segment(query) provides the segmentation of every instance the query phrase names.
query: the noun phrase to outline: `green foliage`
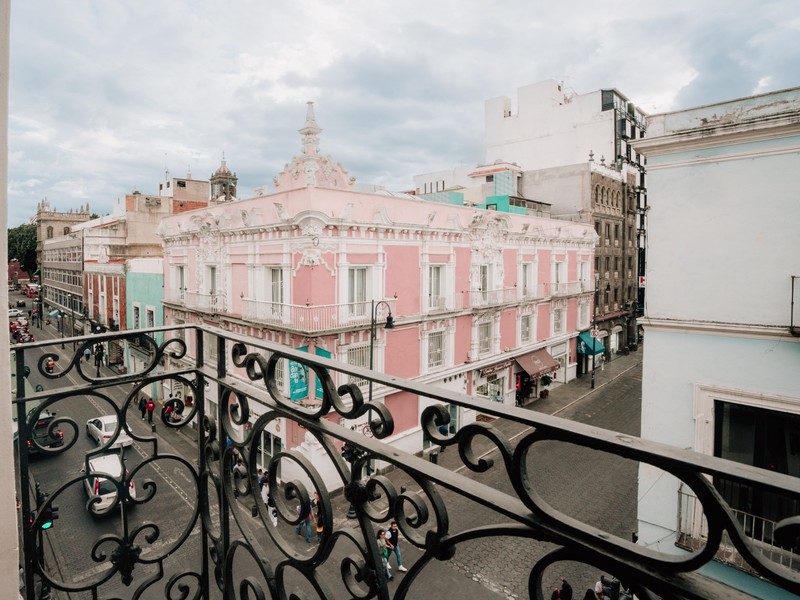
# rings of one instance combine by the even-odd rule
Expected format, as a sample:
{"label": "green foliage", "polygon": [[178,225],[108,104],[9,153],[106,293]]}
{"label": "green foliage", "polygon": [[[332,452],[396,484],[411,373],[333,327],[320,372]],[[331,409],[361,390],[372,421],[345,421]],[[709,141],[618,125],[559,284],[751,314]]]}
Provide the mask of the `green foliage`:
{"label": "green foliage", "polygon": [[16,258],[20,261],[21,267],[31,276],[36,272],[37,268],[36,252],[37,232],[35,224],[25,224],[8,230],[8,256],[9,260]]}

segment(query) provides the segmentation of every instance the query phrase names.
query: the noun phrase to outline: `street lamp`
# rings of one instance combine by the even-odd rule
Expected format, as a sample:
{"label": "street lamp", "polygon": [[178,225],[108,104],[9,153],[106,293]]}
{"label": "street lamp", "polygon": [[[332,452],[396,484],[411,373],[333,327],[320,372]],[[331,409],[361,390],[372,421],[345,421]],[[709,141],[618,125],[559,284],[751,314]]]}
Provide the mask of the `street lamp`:
{"label": "street lamp", "polygon": [[[376,313],[378,308],[382,305],[386,306],[388,313],[384,327],[386,329],[394,329],[394,320],[391,311],[390,305],[384,299],[376,303],[373,299],[372,302],[370,332],[370,342],[369,367],[371,371],[373,369],[374,353],[374,342],[376,335],[376,323],[377,317]],[[370,379],[368,397],[370,403],[372,401],[373,391],[373,383]]]}
{"label": "street lamp", "polygon": [[599,296],[598,289],[600,281],[606,281],[606,286],[603,292],[607,295],[610,291],[611,288],[610,283],[606,278],[601,278],[597,277],[594,293],[593,319],[592,352],[592,362],[591,389],[595,388],[596,355],[597,333],[597,326],[596,322],[597,312],[597,307]]}
{"label": "street lamp", "polygon": [[62,350],[65,349],[64,338],[64,317],[65,315],[63,311],[59,311],[59,315],[61,334],[61,340],[62,338],[61,346]]}

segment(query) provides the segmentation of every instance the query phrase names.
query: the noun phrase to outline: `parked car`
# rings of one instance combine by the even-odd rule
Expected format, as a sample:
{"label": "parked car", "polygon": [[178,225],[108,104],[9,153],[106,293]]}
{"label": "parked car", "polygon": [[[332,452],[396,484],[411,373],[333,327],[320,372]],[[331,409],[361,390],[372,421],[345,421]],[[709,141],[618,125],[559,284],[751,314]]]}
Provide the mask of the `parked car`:
{"label": "parked car", "polygon": [[23,300],[20,300],[16,301],[16,306],[19,307],[24,307],[26,306],[26,302]]}
{"label": "parked car", "polygon": [[[51,431],[50,427],[55,417],[55,413],[51,413],[45,409],[41,413],[30,431],[30,436],[27,442],[28,449],[32,453],[38,452],[40,447],[54,448],[64,446],[63,432],[59,429],[55,428]],[[32,416],[31,412],[28,417]],[[37,442],[34,445],[33,441]]]}
{"label": "parked car", "polygon": [[132,440],[128,434],[119,425],[116,415],[105,415],[88,420],[86,426],[86,434],[94,439],[98,446],[102,446],[108,443],[113,437],[118,428],[120,429],[119,434],[112,444],[108,447],[112,449],[129,446],[132,444]]}
{"label": "parked car", "polygon": [[[104,513],[108,509],[117,502],[117,494],[118,490],[116,482],[120,482],[123,478],[123,472],[125,480],[129,478],[129,472],[123,469],[121,455],[114,453],[99,455],[88,460],[89,471],[84,481],[84,487],[89,499],[100,498],[95,502],[87,502],[87,509],[94,516]],[[130,478],[127,482],[130,499],[136,499],[136,490],[134,481]],[[129,501],[126,496],[123,501]]]}
{"label": "parked car", "polygon": [[10,308],[8,312],[8,317],[11,318],[17,318],[23,316],[23,311],[18,308]]}

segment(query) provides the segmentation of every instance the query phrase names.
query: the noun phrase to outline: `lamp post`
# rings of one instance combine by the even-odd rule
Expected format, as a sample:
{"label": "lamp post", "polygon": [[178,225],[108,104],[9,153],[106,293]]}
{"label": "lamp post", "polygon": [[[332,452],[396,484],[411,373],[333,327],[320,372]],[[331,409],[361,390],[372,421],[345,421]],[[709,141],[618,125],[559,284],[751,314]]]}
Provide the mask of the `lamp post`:
{"label": "lamp post", "polygon": [[[378,308],[382,305],[386,306],[388,313],[384,327],[386,329],[394,329],[394,324],[393,317],[391,312],[391,308],[387,302],[383,300],[376,302],[372,299],[370,334],[369,369],[373,370],[374,354],[374,342],[376,335],[376,323],[377,317],[376,313]],[[373,383],[371,379],[369,383],[368,399],[371,403],[373,394]]]}
{"label": "lamp post", "polygon": [[64,338],[64,317],[65,315],[63,311],[59,311],[59,315],[61,334],[61,340],[62,338],[61,346],[62,350],[65,349]]}
{"label": "lamp post", "polygon": [[596,322],[597,314],[597,305],[599,297],[599,292],[598,288],[600,281],[606,281],[606,287],[603,293],[608,294],[610,290],[610,282],[605,278],[596,278],[596,283],[594,292],[594,296],[592,336],[592,362],[591,389],[595,388],[596,355],[597,333],[597,326]]}

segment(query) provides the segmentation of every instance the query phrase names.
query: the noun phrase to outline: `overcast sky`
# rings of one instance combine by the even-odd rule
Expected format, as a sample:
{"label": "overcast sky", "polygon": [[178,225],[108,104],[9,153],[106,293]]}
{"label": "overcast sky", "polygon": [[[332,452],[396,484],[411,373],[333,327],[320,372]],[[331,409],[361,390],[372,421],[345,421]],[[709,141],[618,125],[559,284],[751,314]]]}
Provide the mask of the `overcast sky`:
{"label": "overcast sky", "polygon": [[553,78],[580,95],[606,87],[617,88],[648,113],[686,108],[800,85],[800,2],[793,0],[695,0],[608,2],[587,1],[485,0],[341,0],[333,3],[320,0],[140,0],[135,2],[71,0],[12,1],[9,148],[9,225],[19,225],[35,214],[37,202],[46,197],[57,210],[75,209],[88,202],[93,213],[109,213],[115,199],[135,189],[154,194],[167,168],[172,176],[208,179],[224,156],[239,178],[239,197],[250,197],[256,187],[267,185],[299,149],[307,101],[313,100],[321,134],[321,152],[334,156],[359,182],[380,184],[396,191],[413,188],[412,175],[483,161],[484,100],[505,94],[515,100],[517,87]]}

